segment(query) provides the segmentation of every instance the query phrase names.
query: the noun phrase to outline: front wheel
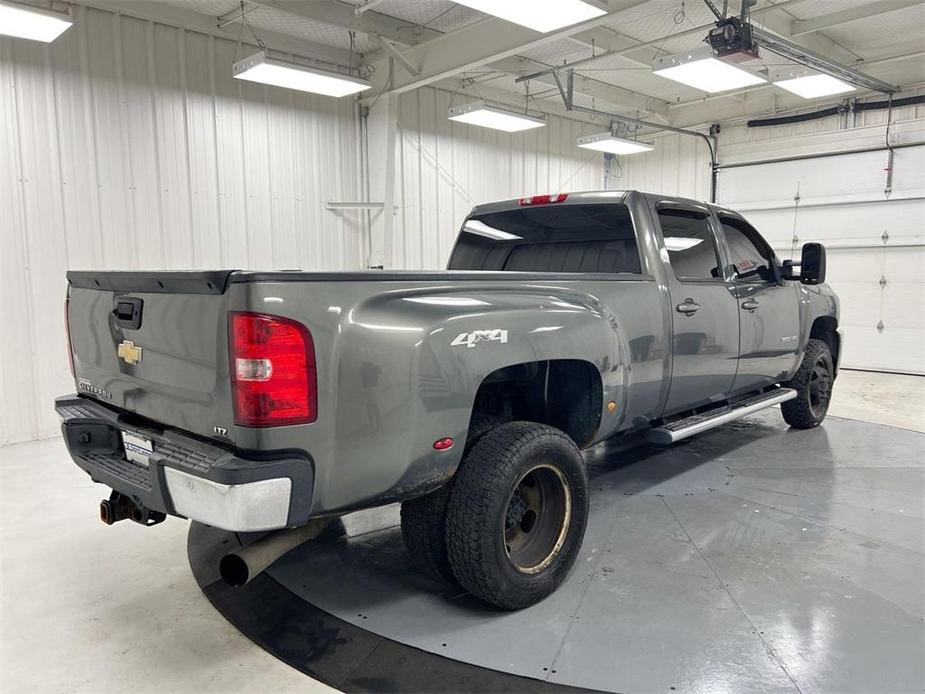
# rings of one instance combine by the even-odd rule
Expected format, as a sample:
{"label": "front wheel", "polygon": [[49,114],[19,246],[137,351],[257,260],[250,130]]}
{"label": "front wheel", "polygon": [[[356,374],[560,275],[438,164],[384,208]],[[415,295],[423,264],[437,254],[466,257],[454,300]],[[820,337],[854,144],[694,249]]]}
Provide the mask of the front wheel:
{"label": "front wheel", "polygon": [[587,523],[589,498],[587,474],[578,448],[563,432],[548,426],[529,422],[510,422],[484,435],[465,457],[457,473],[447,506],[446,541],[448,556],[454,574],[461,585],[480,599],[504,609],[519,609],[538,602],[553,592],[565,578],[578,554]]}
{"label": "front wheel", "polygon": [[792,427],[806,429],[819,425],[825,418],[829,406],[834,380],[834,362],[828,345],[820,340],[810,338],[800,367],[792,380],[782,385],[797,390],[797,397],[781,404],[781,408],[784,419]]}

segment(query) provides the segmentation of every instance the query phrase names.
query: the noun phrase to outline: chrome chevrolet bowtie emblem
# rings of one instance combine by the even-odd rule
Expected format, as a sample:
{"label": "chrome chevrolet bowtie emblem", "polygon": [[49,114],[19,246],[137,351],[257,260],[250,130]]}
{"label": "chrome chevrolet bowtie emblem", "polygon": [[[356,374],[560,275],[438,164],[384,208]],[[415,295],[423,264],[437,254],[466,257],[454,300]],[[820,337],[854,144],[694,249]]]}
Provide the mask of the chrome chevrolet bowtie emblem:
{"label": "chrome chevrolet bowtie emblem", "polygon": [[118,345],[117,353],[119,358],[131,365],[137,364],[142,360],[143,350],[141,347],[137,347],[132,341],[125,340]]}

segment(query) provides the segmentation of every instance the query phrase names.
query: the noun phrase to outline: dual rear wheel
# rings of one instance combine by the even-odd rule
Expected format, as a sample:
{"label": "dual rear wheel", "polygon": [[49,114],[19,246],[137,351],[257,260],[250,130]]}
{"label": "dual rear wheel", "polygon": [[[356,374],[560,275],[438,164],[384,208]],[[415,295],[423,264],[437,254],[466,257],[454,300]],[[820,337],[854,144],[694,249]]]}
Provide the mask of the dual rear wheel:
{"label": "dual rear wheel", "polygon": [[560,430],[534,422],[494,422],[480,432],[474,427],[462,462],[452,483],[429,495],[402,503],[402,532],[415,563],[432,577],[456,583],[484,601],[505,609],[519,609],[535,603],[552,593],[565,578],[579,551],[587,522],[589,496],[587,474],[576,444]]}

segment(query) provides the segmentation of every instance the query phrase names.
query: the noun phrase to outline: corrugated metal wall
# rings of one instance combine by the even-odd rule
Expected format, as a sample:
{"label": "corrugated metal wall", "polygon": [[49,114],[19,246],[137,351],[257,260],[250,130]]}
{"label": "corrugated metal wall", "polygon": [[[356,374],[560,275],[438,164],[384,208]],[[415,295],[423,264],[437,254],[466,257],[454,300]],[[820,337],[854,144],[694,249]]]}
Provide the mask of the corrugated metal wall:
{"label": "corrugated metal wall", "polygon": [[601,189],[603,177],[603,158],[599,153],[578,149],[575,143],[583,124],[566,118],[548,117],[546,127],[515,134],[509,134],[454,122],[447,119],[447,112],[453,95],[443,90],[425,88],[401,96],[398,115],[398,151],[396,159],[400,177],[396,205],[400,207],[393,247],[393,267],[411,269],[435,269],[444,268],[462,220],[475,204],[535,194]]}
{"label": "corrugated metal wall", "polygon": [[363,242],[356,215],[340,215],[324,209],[325,201],[358,199],[356,124],[352,103],[248,84],[230,78],[234,43],[192,32],[75,6],[76,26],[51,45],[0,38],[0,352],[0,444],[54,434],[53,398],[74,388],[67,370],[63,321],[66,269],[102,269],[239,267],[336,269],[361,267]]}
{"label": "corrugated metal wall", "polygon": [[[235,44],[189,31],[75,6],[76,26],[50,46],[0,38],[0,208],[6,216],[0,227],[0,322],[6,333],[0,343],[0,444],[55,434],[52,398],[73,388],[67,368],[63,324],[64,273],[68,269],[174,269],[215,267],[337,269],[363,267],[366,249],[357,211],[326,211],[324,202],[360,200],[357,151],[358,128],[351,101],[309,96],[232,80],[230,73]],[[443,268],[462,217],[476,203],[534,193],[601,188],[601,156],[574,148],[581,124],[555,117],[540,131],[508,136],[447,121],[450,93],[429,88],[402,97],[399,116],[399,207],[391,266],[401,268]],[[382,175],[380,163],[371,162],[371,176]]]}

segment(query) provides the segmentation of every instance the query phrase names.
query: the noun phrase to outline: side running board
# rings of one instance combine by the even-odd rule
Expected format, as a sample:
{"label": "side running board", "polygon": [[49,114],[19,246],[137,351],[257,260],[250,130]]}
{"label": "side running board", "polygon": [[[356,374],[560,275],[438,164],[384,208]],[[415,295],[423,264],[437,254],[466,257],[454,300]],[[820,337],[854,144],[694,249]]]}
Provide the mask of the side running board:
{"label": "side running board", "polygon": [[727,406],[702,414],[696,414],[647,431],[646,438],[648,442],[659,445],[668,445],[681,440],[789,400],[797,397],[797,391],[789,388],[780,388],[736,403],[732,406]]}

